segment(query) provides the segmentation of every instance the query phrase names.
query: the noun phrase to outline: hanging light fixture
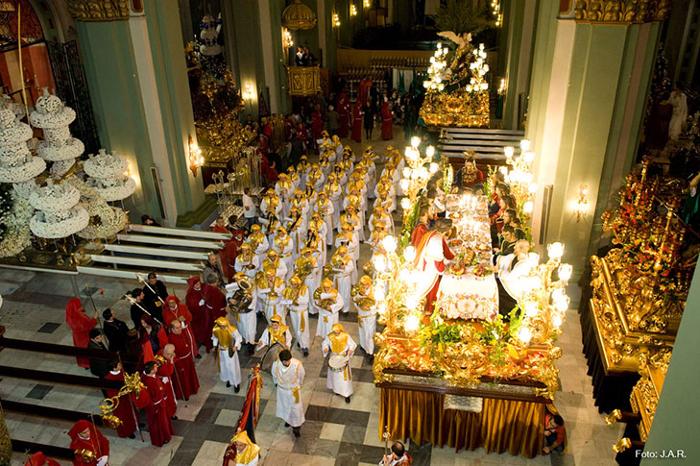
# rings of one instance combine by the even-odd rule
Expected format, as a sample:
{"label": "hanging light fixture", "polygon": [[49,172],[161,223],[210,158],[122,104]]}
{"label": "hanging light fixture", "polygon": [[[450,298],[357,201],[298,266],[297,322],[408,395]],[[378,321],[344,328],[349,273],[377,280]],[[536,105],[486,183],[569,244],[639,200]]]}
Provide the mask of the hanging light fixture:
{"label": "hanging light fixture", "polygon": [[334,10],[332,13],[332,26],[333,28],[338,29],[341,25],[339,14]]}
{"label": "hanging light fixture", "polygon": [[358,12],[358,11],[354,3],[352,3],[351,2],[349,11],[350,17],[354,17],[357,16]]}
{"label": "hanging light fixture", "polygon": [[306,5],[301,2],[301,0],[294,0],[293,3],[285,8],[282,13],[282,26],[283,26],[290,30],[304,30],[313,29],[317,23],[317,19],[315,13]]}

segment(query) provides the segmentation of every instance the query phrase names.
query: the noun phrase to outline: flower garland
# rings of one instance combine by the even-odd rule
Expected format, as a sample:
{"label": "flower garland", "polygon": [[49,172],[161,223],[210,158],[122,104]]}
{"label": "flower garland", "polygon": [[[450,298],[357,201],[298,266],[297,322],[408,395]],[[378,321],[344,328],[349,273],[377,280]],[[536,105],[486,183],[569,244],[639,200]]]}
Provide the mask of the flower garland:
{"label": "flower garland", "polygon": [[50,183],[42,188],[35,188],[29,195],[29,201],[35,209],[50,212],[66,211],[77,205],[80,200],[80,192],[74,187],[68,183],[56,184]]}
{"label": "flower garland", "polygon": [[29,219],[32,217],[34,210],[28,200],[24,198],[15,190],[12,195],[13,204],[12,209],[5,222],[6,230],[4,235],[0,244],[0,257],[10,257],[18,254],[31,244],[31,234],[29,226]]}
{"label": "flower garland", "polygon": [[105,200],[96,189],[84,181],[76,177],[72,177],[68,181],[80,192],[83,204],[86,208],[91,219],[97,219],[96,223],[92,221],[83,230],[78,233],[79,237],[90,240],[99,239],[104,239],[112,237],[124,229],[129,221],[125,211],[119,208],[109,206]]}
{"label": "flower garland", "polygon": [[44,212],[38,212],[30,219],[29,224],[32,233],[38,237],[50,239],[55,239],[64,238],[80,231],[87,227],[89,222],[89,215],[86,209],[80,206],[76,206],[69,210],[69,217],[59,221],[48,221]]}

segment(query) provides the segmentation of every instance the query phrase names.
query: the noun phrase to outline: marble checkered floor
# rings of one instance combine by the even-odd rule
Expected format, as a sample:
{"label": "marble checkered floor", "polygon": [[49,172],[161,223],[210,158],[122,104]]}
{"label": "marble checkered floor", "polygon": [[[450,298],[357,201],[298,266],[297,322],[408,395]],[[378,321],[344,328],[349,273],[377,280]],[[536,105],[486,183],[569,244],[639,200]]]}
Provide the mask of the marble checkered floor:
{"label": "marble checkered floor", "polygon": [[[260,419],[256,432],[257,442],[262,450],[261,466],[349,466],[376,465],[383,453],[383,445],[379,438],[379,392],[373,385],[371,367],[359,351],[352,361],[355,392],[349,404],[325,388],[326,371],[318,337],[313,342],[309,357],[304,359],[296,348],[294,355],[303,361],[307,374],[302,393],[307,419],[297,440],[275,415],[275,397],[270,374],[264,374]],[[614,464],[611,446],[621,435],[619,427],[606,427],[593,405],[591,384],[581,349],[581,332],[576,311],[570,310],[559,342],[564,352],[559,365],[562,389],[557,395],[556,403],[567,423],[569,445],[564,455],[531,459],[487,453],[482,449],[457,453],[451,449],[409,445],[416,466],[505,465],[570,465],[593,466]],[[111,442],[110,465],[125,465],[219,465],[243,402],[245,386],[238,395],[219,381],[213,356],[196,361],[201,385],[200,392],[189,400],[178,405],[178,420],[174,422],[175,438],[162,448],[151,447],[147,432],[143,433],[145,441],[118,438],[112,430],[102,429]],[[90,295],[99,310],[110,306],[122,320],[129,322],[128,303],[119,300],[120,296],[137,285],[135,281],[80,276],[74,281],[65,276],[0,269],[0,294],[6,300],[0,312],[0,324],[6,327],[8,337],[70,345],[72,340],[64,319],[64,309],[68,298],[80,293],[86,308],[91,309]],[[7,378],[0,379],[0,398],[97,413],[102,396],[100,391]],[[5,411],[7,425],[13,438],[63,446],[68,446],[68,422],[46,420]],[[18,366],[81,375],[90,375],[69,357],[3,350],[0,354],[0,365]],[[357,337],[356,314],[352,313],[340,316],[350,334]],[[244,379],[259,359],[241,354]],[[363,244],[360,264],[369,257],[368,247]],[[16,454],[12,464],[24,464],[24,455]],[[373,141],[376,151],[382,151],[387,144]],[[184,298],[185,289],[177,286],[173,291]],[[316,327],[316,318],[310,320],[312,332]],[[579,302],[572,289],[572,302]],[[353,144],[356,153],[364,148]],[[395,146],[402,147],[402,142],[393,140]]]}

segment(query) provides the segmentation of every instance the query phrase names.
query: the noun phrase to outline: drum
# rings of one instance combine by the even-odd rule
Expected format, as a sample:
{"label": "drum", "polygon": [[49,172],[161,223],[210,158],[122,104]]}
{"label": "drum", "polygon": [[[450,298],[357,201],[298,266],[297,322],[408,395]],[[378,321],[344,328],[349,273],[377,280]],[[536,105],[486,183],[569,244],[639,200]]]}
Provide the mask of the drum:
{"label": "drum", "polygon": [[347,356],[338,354],[332,354],[329,358],[328,365],[330,370],[334,372],[342,372],[346,367],[349,361],[349,359]]}

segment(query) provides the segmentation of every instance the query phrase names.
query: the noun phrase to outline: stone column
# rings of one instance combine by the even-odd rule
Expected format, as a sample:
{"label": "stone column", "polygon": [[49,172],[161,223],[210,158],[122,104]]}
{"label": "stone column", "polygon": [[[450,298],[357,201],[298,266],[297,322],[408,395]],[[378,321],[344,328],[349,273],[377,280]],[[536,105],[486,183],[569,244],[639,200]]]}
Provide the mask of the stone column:
{"label": "stone column", "polygon": [[117,2],[121,9],[96,9],[87,7],[85,0],[71,0],[69,4],[74,17],[100,139],[107,150],[124,155],[129,161],[131,174],[137,181],[137,191],[127,203],[133,222],[144,212],[163,219],[164,224],[175,226],[178,216],[195,209],[204,199],[201,178],[194,178],[188,168],[188,136],[195,134],[184,58],[178,8],[165,7],[155,0],[146,0],[144,13],[131,14],[127,1]]}
{"label": "stone column", "polygon": [[[567,244],[566,261],[572,263],[577,271],[581,271],[590,252],[598,247],[600,214],[616,191],[634,161],[659,33],[659,24],[651,14],[634,24],[619,17],[606,21],[594,12],[580,11],[559,11],[559,0],[544,0],[540,3],[527,128],[527,137],[532,140],[537,157],[534,171],[540,187],[533,215],[533,235],[536,242],[543,243],[561,241]],[[587,187],[588,214],[578,219],[573,209],[583,185]],[[551,185],[551,199],[548,217],[544,218],[544,202],[543,189]]]}

